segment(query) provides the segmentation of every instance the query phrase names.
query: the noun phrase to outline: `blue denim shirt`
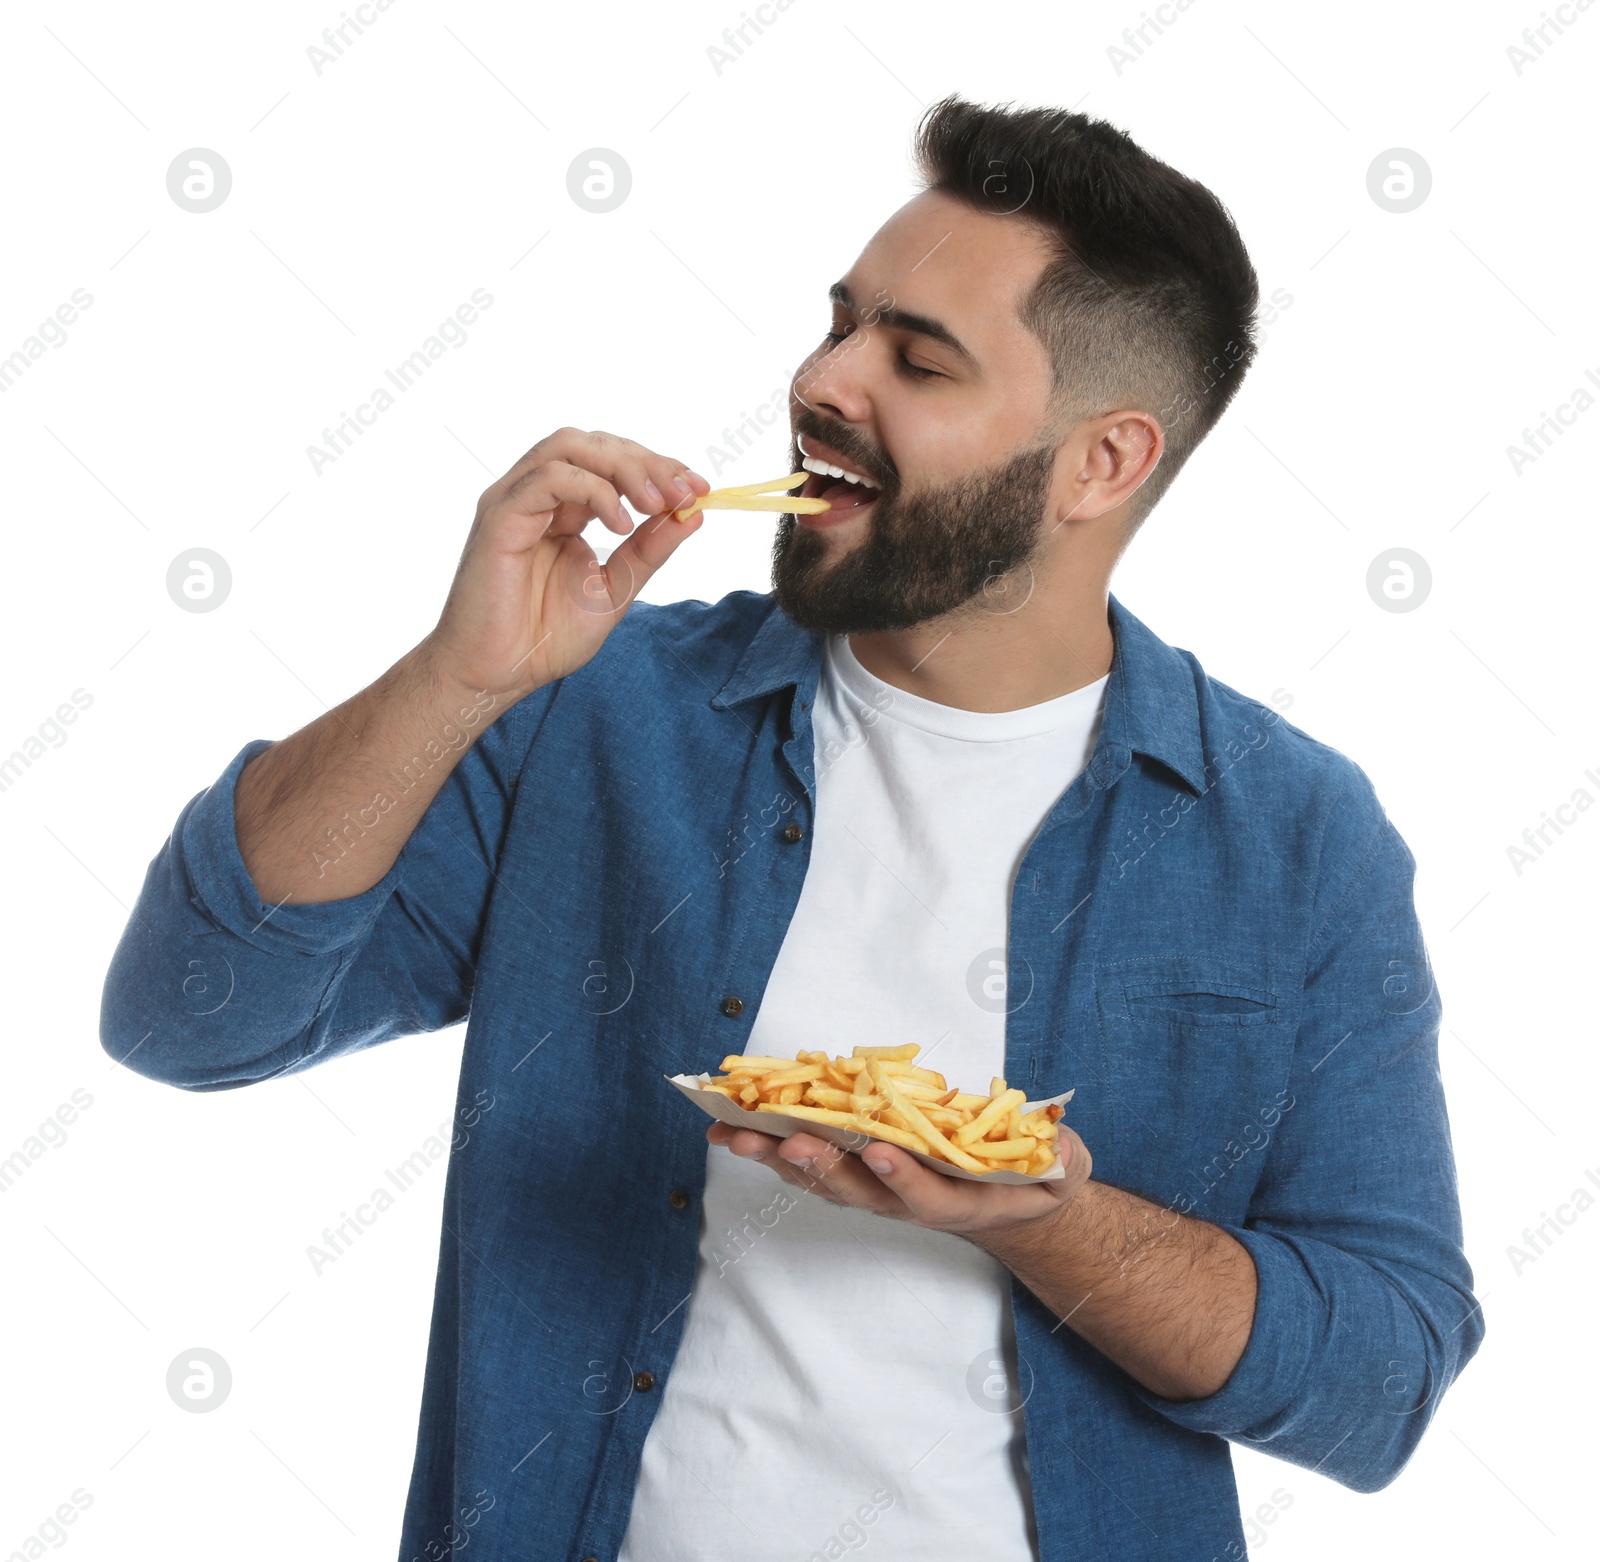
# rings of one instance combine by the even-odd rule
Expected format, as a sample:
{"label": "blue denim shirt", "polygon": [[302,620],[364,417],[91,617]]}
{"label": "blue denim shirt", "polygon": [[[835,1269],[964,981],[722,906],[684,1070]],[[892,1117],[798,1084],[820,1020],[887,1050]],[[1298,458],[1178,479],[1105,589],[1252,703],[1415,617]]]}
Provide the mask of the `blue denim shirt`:
{"label": "blue denim shirt", "polygon": [[[265,741],[248,743],[216,783],[189,803],[149,872],[105,983],[102,1044],[142,1074],[192,1091],[234,1088],[468,1018],[419,1435],[400,1557],[441,1558],[467,1534],[478,1562],[615,1557],[628,1519],[642,1445],[673,1367],[694,1274],[707,1123],[662,1081],[742,1049],[800,893],[810,847],[815,775],[811,718],[822,648],[759,594],[735,593],[717,604],[635,605],[589,664],[503,713],[462,759],[390,871],[370,891],[337,903],[265,906],[235,843],[233,783]],[[1436,1043],[1441,1008],[1411,900],[1414,862],[1358,766],[1206,674],[1111,599],[1115,650],[1099,737],[1086,770],[1064,788],[1020,866],[1011,903],[1005,1075],[1035,1098],[1075,1089],[1069,1120],[1093,1151],[1096,1176],[1158,1205],[1146,1239],[1183,1213],[1219,1224],[1248,1249],[1259,1276],[1248,1348],[1219,1393],[1181,1404],[1149,1393],[1014,1282],[1012,1298],[1040,1553],[1049,1562],[1207,1562],[1245,1557],[1228,1444],[1232,1439],[1368,1492],[1393,1480],[1484,1331],[1470,1288]],[[372,808],[344,826],[352,850],[379,812]]]}

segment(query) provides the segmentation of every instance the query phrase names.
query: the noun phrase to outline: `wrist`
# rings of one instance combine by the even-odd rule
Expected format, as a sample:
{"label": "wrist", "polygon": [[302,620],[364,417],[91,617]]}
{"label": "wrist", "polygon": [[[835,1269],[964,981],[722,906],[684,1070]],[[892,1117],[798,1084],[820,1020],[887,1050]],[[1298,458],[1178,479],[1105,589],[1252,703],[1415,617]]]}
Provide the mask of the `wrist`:
{"label": "wrist", "polygon": [[430,635],[402,657],[395,669],[416,707],[443,721],[466,721],[473,711],[479,712],[472,719],[476,723],[483,714],[497,715],[529,691],[484,688],[457,671]]}
{"label": "wrist", "polygon": [[391,669],[394,697],[408,713],[405,726],[425,732],[451,748],[464,748],[516,700],[490,690],[474,687],[453,673],[426,639],[407,653]]}
{"label": "wrist", "polygon": [[1040,1254],[1063,1255],[1084,1244],[1087,1232],[1093,1223],[1089,1208],[1096,1185],[1086,1181],[1062,1193],[1055,1204],[1041,1213],[988,1224],[964,1234],[1015,1271],[1031,1270]]}

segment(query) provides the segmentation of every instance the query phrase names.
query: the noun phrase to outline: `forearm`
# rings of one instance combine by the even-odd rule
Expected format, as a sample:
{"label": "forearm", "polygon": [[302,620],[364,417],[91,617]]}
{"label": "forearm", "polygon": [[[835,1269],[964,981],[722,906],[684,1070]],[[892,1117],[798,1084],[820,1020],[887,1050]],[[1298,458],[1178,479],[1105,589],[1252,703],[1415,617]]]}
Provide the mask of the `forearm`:
{"label": "forearm", "polygon": [[465,692],[434,671],[423,642],[365,690],[257,756],[241,774],[235,792],[235,824],[240,854],[264,903],[315,903],[349,898],[370,889],[389,870],[427,808],[470,745],[500,712],[493,694]]}
{"label": "forearm", "polygon": [[108,970],[102,996],[100,1035],[107,1054],[137,1073],[184,1089],[219,1089],[273,1076],[318,1050],[333,998],[332,984],[368,931],[378,908],[347,901],[324,906],[287,906],[264,918],[257,895],[234,854],[235,792],[241,772],[264,748],[255,742],[238,755],[212,784],[188,802],[151,863]]}
{"label": "forearm", "polygon": [[1059,1318],[1153,1393],[1174,1400],[1202,1399],[1223,1387],[1249,1341],[1254,1316],[1257,1279],[1251,1256],[1237,1240],[1216,1226],[1182,1216],[1112,1186],[1090,1180],[1056,1215],[974,1233],[973,1239],[1002,1262]]}

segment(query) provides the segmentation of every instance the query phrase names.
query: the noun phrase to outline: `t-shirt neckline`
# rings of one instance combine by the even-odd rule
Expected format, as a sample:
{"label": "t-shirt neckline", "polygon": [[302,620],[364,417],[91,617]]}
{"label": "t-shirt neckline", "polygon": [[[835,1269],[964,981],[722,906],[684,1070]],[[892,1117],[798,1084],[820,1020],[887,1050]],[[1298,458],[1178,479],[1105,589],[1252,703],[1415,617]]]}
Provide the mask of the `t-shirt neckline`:
{"label": "t-shirt neckline", "polygon": [[1099,711],[1110,674],[1067,694],[1011,711],[995,712],[972,711],[947,705],[899,689],[871,673],[857,659],[845,635],[827,638],[825,652],[831,673],[848,694],[868,707],[879,710],[891,721],[938,736],[972,742],[1006,741],[1037,736],[1093,720]]}

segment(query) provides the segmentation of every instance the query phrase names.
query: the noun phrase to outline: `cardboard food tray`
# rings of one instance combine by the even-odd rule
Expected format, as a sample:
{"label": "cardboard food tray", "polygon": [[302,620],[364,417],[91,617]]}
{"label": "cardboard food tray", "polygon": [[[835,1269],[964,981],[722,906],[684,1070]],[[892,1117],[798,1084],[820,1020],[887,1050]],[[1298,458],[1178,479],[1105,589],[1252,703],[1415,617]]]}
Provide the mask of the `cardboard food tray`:
{"label": "cardboard food tray", "polygon": [[[888,1142],[836,1125],[778,1112],[760,1112],[741,1107],[723,1093],[700,1089],[700,1083],[712,1079],[709,1074],[664,1076],[680,1093],[716,1120],[780,1137],[804,1132],[850,1151],[859,1151],[872,1142]],[[1065,1173],[1059,1154],[1048,1171],[1038,1176],[1004,1170],[975,1174],[923,1152],[907,1151],[923,1164],[948,1177],[985,1183],[1031,1184],[1064,1179]],[[1075,1093],[1070,1090],[1046,1100],[1027,1102],[1019,1109],[1025,1114],[1049,1104],[1065,1105]]]}

